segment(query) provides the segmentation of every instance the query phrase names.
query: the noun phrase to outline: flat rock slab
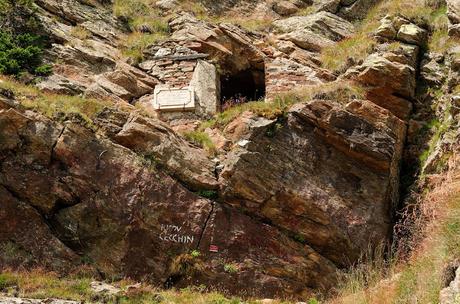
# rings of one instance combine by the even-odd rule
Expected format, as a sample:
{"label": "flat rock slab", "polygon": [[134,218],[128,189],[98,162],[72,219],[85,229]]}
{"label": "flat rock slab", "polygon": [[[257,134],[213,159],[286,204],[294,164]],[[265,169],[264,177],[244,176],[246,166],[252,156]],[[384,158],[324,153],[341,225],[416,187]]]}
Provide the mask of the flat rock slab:
{"label": "flat rock slab", "polygon": [[0,296],[0,303],[3,304],[81,304],[81,302],[64,300],[54,299],[30,299],[26,298],[8,297]]}

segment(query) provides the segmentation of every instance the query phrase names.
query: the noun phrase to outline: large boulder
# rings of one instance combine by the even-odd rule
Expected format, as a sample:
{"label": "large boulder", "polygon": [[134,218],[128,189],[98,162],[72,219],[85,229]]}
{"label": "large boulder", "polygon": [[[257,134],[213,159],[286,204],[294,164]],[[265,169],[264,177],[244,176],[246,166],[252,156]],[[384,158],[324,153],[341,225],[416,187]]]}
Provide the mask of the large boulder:
{"label": "large boulder", "polygon": [[297,16],[279,20],[274,22],[273,25],[275,31],[283,33],[291,32],[296,30],[305,29],[309,30],[327,38],[336,41],[352,35],[354,31],[353,25],[349,22],[333,14],[326,12],[320,12],[305,16]]}
{"label": "large boulder", "polygon": [[132,115],[120,131],[112,137],[114,141],[140,154],[153,158],[157,164],[166,168],[168,172],[191,188],[196,190],[213,189],[218,188],[218,183],[214,174],[215,168],[215,164],[205,155],[201,149],[194,147],[178,135],[167,125],[159,120],[151,119],[137,115]]}
{"label": "large boulder", "polygon": [[51,229],[43,219],[40,213],[31,205],[25,202],[20,198],[16,196],[15,190],[10,190],[0,185],[0,207],[1,205],[0,219],[3,224],[0,230],[0,267],[3,269],[10,267],[24,268],[43,267],[60,271],[67,271],[77,266],[80,261],[80,257],[67,247],[56,237],[52,233]]}
{"label": "large boulder", "polygon": [[284,40],[291,41],[300,47],[310,51],[320,51],[322,48],[333,45],[337,41],[351,36],[354,30],[353,25],[347,21],[333,14],[326,12],[319,12],[314,14],[305,16],[297,16],[279,20],[274,22],[273,25],[275,32],[280,34],[277,38]]}
{"label": "large boulder", "polygon": [[78,25],[96,37],[96,39],[115,46],[118,39],[118,35],[122,32],[124,28],[121,22],[114,17],[110,9],[99,5],[96,10],[94,5],[90,5],[88,1],[68,0],[59,1],[55,0],[35,0],[38,19],[42,22],[44,31],[54,40],[60,42],[70,42],[73,38],[72,32],[73,26]]}
{"label": "large boulder", "polygon": [[379,107],[368,101],[353,101],[346,105],[340,105],[333,102],[318,100],[295,106],[289,111],[286,122],[265,124],[253,129],[240,145],[227,156],[224,169],[220,175],[221,194],[225,202],[263,219],[290,232],[293,237],[309,245],[336,265],[344,266],[357,260],[362,252],[386,240],[391,230],[391,215],[398,198],[398,188],[399,166],[405,134],[404,123],[388,111]]}
{"label": "large boulder", "polygon": [[420,46],[423,46],[424,44],[427,40],[427,31],[414,24],[405,24],[400,27],[400,28],[397,34],[397,39],[403,42]]}

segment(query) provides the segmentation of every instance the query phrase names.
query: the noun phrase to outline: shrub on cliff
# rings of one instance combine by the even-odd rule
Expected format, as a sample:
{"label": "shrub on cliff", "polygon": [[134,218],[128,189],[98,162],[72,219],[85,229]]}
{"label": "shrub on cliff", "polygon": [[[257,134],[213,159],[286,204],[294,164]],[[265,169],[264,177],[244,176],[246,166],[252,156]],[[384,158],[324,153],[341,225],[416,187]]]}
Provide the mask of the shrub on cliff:
{"label": "shrub on cliff", "polygon": [[35,75],[42,76],[47,75],[51,73],[51,67],[48,65],[41,65],[43,48],[40,37],[32,34],[22,34],[16,35],[0,30],[0,73],[2,74],[19,76],[23,72],[28,72]]}
{"label": "shrub on cliff", "polygon": [[35,15],[34,0],[0,0],[0,74],[13,75],[18,76],[25,71],[38,76],[44,76],[51,73],[51,66],[47,65],[42,65],[42,55],[46,40],[46,37],[33,34],[42,32],[42,28],[38,20]]}

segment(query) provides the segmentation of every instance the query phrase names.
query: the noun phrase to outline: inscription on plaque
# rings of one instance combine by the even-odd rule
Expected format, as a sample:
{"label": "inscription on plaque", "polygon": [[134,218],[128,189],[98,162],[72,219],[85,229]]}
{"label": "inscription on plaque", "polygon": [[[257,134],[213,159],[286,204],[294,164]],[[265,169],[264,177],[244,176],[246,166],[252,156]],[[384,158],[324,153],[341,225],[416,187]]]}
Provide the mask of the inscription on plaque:
{"label": "inscription on plaque", "polygon": [[187,87],[185,88],[156,88],[154,92],[154,108],[158,110],[173,111],[177,111],[190,110],[195,108],[195,96],[193,87]]}

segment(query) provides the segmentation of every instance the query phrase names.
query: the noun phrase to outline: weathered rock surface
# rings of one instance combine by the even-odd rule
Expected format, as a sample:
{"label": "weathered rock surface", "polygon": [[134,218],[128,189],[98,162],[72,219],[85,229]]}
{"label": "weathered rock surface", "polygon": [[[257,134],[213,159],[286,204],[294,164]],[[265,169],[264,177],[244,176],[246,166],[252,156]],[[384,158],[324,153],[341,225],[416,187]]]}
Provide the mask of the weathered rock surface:
{"label": "weathered rock surface", "polygon": [[404,123],[387,111],[367,101],[354,101],[343,107],[327,101],[313,101],[295,107],[290,111],[286,122],[278,125],[274,122],[253,130],[245,139],[248,144],[232,151],[225,162],[225,167],[220,175],[221,193],[225,202],[262,218],[276,226],[287,230],[298,239],[310,245],[321,254],[338,265],[343,266],[356,260],[369,244],[375,244],[385,240],[390,228],[389,217],[398,195],[398,170],[405,133]]}
{"label": "weathered rock surface", "polygon": [[353,25],[347,21],[333,14],[326,12],[318,12],[318,13],[306,16],[298,16],[276,21],[273,24],[275,31],[285,34],[278,38],[281,39],[291,41],[300,47],[312,51],[320,51],[323,47],[332,45],[334,42],[348,37],[353,33],[354,29]]}
{"label": "weathered rock surface", "polygon": [[427,39],[427,31],[421,28],[414,24],[405,24],[400,27],[400,28],[397,34],[397,39],[403,42],[411,44],[415,44],[419,46],[423,46]]}
{"label": "weathered rock surface", "polygon": [[448,69],[444,63],[445,59],[443,55],[435,53],[425,54],[425,55],[420,64],[420,71],[422,79],[429,85],[436,87],[440,87],[444,83],[447,78],[448,74]]}
{"label": "weathered rock surface", "polygon": [[[47,0],[36,1],[38,16],[43,28],[53,43],[52,47],[47,52],[46,56],[47,60],[53,63],[53,75],[46,78],[37,85],[40,89],[50,92],[73,95],[83,94],[94,97],[108,98],[125,101],[130,101],[152,92],[155,86],[160,81],[138,69],[125,63],[118,48],[119,38],[124,33],[124,26],[115,18],[110,10],[100,5],[95,6],[86,1],[68,0],[63,1]],[[83,32],[79,35],[75,32]]]}
{"label": "weathered rock surface", "polygon": [[117,294],[121,292],[121,289],[113,286],[109,284],[102,282],[97,281],[93,281],[90,283],[90,287],[93,292],[100,294],[107,294],[112,295]]}
{"label": "weathered rock surface", "polygon": [[449,35],[457,37],[460,37],[460,3],[456,0],[447,0],[448,12],[448,17],[450,22],[449,27]]}
{"label": "weathered rock surface", "polygon": [[215,60],[221,66],[222,70],[229,72],[236,72],[250,68],[263,69],[265,55],[256,45],[261,42],[262,36],[254,33],[250,33],[235,25],[224,23],[216,26],[199,20],[187,13],[184,13],[170,22],[170,26],[173,31],[171,39],[180,41],[186,43],[187,47],[200,53],[208,54],[210,58]]}
{"label": "weathered rock surface", "polygon": [[94,40],[88,40],[84,43],[80,42],[76,42],[72,45],[65,45],[55,44],[48,54],[49,59],[55,62],[53,69],[55,73],[37,85],[38,87],[45,91],[57,93],[63,93],[75,95],[83,93],[88,96],[102,98],[110,98],[118,100],[129,101],[152,92],[155,86],[159,81],[155,78],[134,67],[127,64],[119,60],[119,51],[115,48],[107,44]]}
{"label": "weathered rock surface", "polygon": [[43,299],[45,300],[31,299],[24,298],[8,297],[0,296],[0,303],[5,304],[80,304],[81,302],[56,299]]}
{"label": "weathered rock surface", "polygon": [[419,67],[418,60],[420,48],[418,45],[424,45],[426,42],[426,31],[413,24],[405,23],[409,21],[402,19],[396,20],[386,16],[382,21],[381,25],[377,30],[376,35],[385,40],[399,39],[399,43],[396,47],[392,47],[388,44],[382,44],[378,50],[372,54],[360,65],[349,69],[342,77],[348,79],[353,79],[362,85],[367,88],[366,97],[373,102],[389,110],[401,119],[407,119],[412,110],[412,103],[415,93],[417,72]]}
{"label": "weathered rock surface", "polygon": [[[337,269],[351,265],[367,250],[389,240],[394,209],[398,199],[399,169],[408,118],[414,101],[420,49],[426,44],[427,30],[399,16],[386,16],[374,35],[383,43],[366,59],[340,77],[353,80],[367,88],[364,100],[353,98],[342,103],[321,95],[294,106],[277,119],[260,118],[247,110],[221,130],[208,128],[203,131],[215,141],[220,154],[212,161],[204,150],[185,141],[176,130],[197,130],[196,117],[184,117],[173,128],[159,119],[108,108],[99,113],[91,131],[71,118],[57,122],[18,107],[11,97],[0,98],[0,218],[5,224],[0,227],[0,249],[9,249],[14,255],[0,255],[0,266],[25,267],[41,266],[66,273],[87,260],[102,275],[118,275],[148,280],[159,286],[185,286],[203,284],[211,288],[224,288],[228,293],[271,297],[307,297],[314,291],[328,291],[335,285]],[[269,17],[288,16],[311,5],[316,12],[307,16],[297,16],[275,21],[267,37],[231,24],[212,24],[180,11],[170,19],[171,38],[144,49],[145,60],[135,67],[123,59],[117,47],[118,36],[125,31],[107,8],[93,9],[92,3],[73,0],[37,0],[38,9],[54,44],[45,56],[54,62],[54,74],[37,85],[44,91],[109,99],[150,105],[154,88],[165,83],[179,87],[191,84],[196,87],[197,101],[203,118],[217,111],[220,72],[232,74],[247,70],[263,74],[268,101],[278,93],[305,85],[317,85],[336,80],[337,76],[320,67],[319,51],[353,35],[354,27],[348,20],[361,19],[375,0],[266,1],[203,1],[210,11],[229,9],[235,12],[249,10],[245,16],[269,12]],[[447,57],[427,56],[419,73],[427,83],[443,84],[447,77],[439,62],[448,62],[453,67],[447,82],[456,86],[460,65],[455,47]],[[180,7],[180,1],[159,1],[154,4],[167,15]],[[451,27],[458,23],[456,2],[449,0]],[[74,36],[76,27],[84,29],[85,40]],[[452,97],[453,110],[459,101]]]}
{"label": "weathered rock surface", "polygon": [[207,158],[206,154],[203,154],[203,150],[193,147],[187,142],[172,131],[165,123],[137,115],[134,115],[128,119],[126,123],[120,131],[112,137],[114,141],[138,153],[148,157],[152,157],[154,162],[166,168],[168,172],[192,188],[197,189],[216,189],[218,184],[214,174],[215,167],[213,162]]}
{"label": "weathered rock surface", "polygon": [[391,111],[400,118],[406,119],[410,113],[412,106],[408,99],[413,98],[415,91],[415,69],[408,65],[392,61],[378,54],[375,54],[368,57],[362,65],[348,71],[345,76],[358,81],[362,84],[372,88],[366,95],[370,100]]}
{"label": "weathered rock surface", "polygon": [[440,304],[452,304],[457,303],[460,297],[460,268],[458,268],[455,273],[455,277],[453,281],[450,282],[449,286],[441,290],[440,295],[440,299],[439,297]]}
{"label": "weathered rock surface", "polygon": [[[90,260],[99,273],[126,275],[140,279],[148,279],[156,284],[171,283],[182,287],[191,282],[205,282],[211,286],[227,285],[229,276],[222,261],[237,265],[238,270],[234,275],[248,280],[236,280],[226,288],[230,292],[273,296],[290,294],[297,296],[310,293],[313,289],[330,287],[335,278],[335,266],[309,246],[296,242],[274,227],[229,208],[199,197],[182,186],[159,168],[153,168],[152,163],[128,149],[75,123],[65,122],[62,126],[37,114],[6,107],[0,111],[0,142],[1,158],[0,175],[1,217],[6,224],[0,230],[0,246],[18,246],[13,260],[2,261],[3,265],[15,266],[32,266],[38,264],[53,270],[70,270],[83,260]],[[159,124],[140,118],[130,118],[123,129],[113,138],[141,153],[152,151],[167,155],[168,146],[156,147],[154,138],[164,132],[165,137],[156,139],[159,145],[179,139]],[[202,252],[201,263],[206,263],[190,273],[177,272],[177,261],[196,247]],[[218,252],[208,252],[210,244],[218,246]],[[190,159],[191,164],[203,158],[195,153],[196,160]]]}
{"label": "weathered rock surface", "polygon": [[378,3],[378,0],[313,0],[313,6],[317,12],[321,11],[328,12],[334,14],[349,21],[354,21],[366,18],[367,13],[374,5]]}
{"label": "weathered rock surface", "polygon": [[366,17],[367,13],[373,6],[379,2],[379,0],[341,0],[340,5],[335,13],[339,16],[347,20],[357,20],[362,19]]}

